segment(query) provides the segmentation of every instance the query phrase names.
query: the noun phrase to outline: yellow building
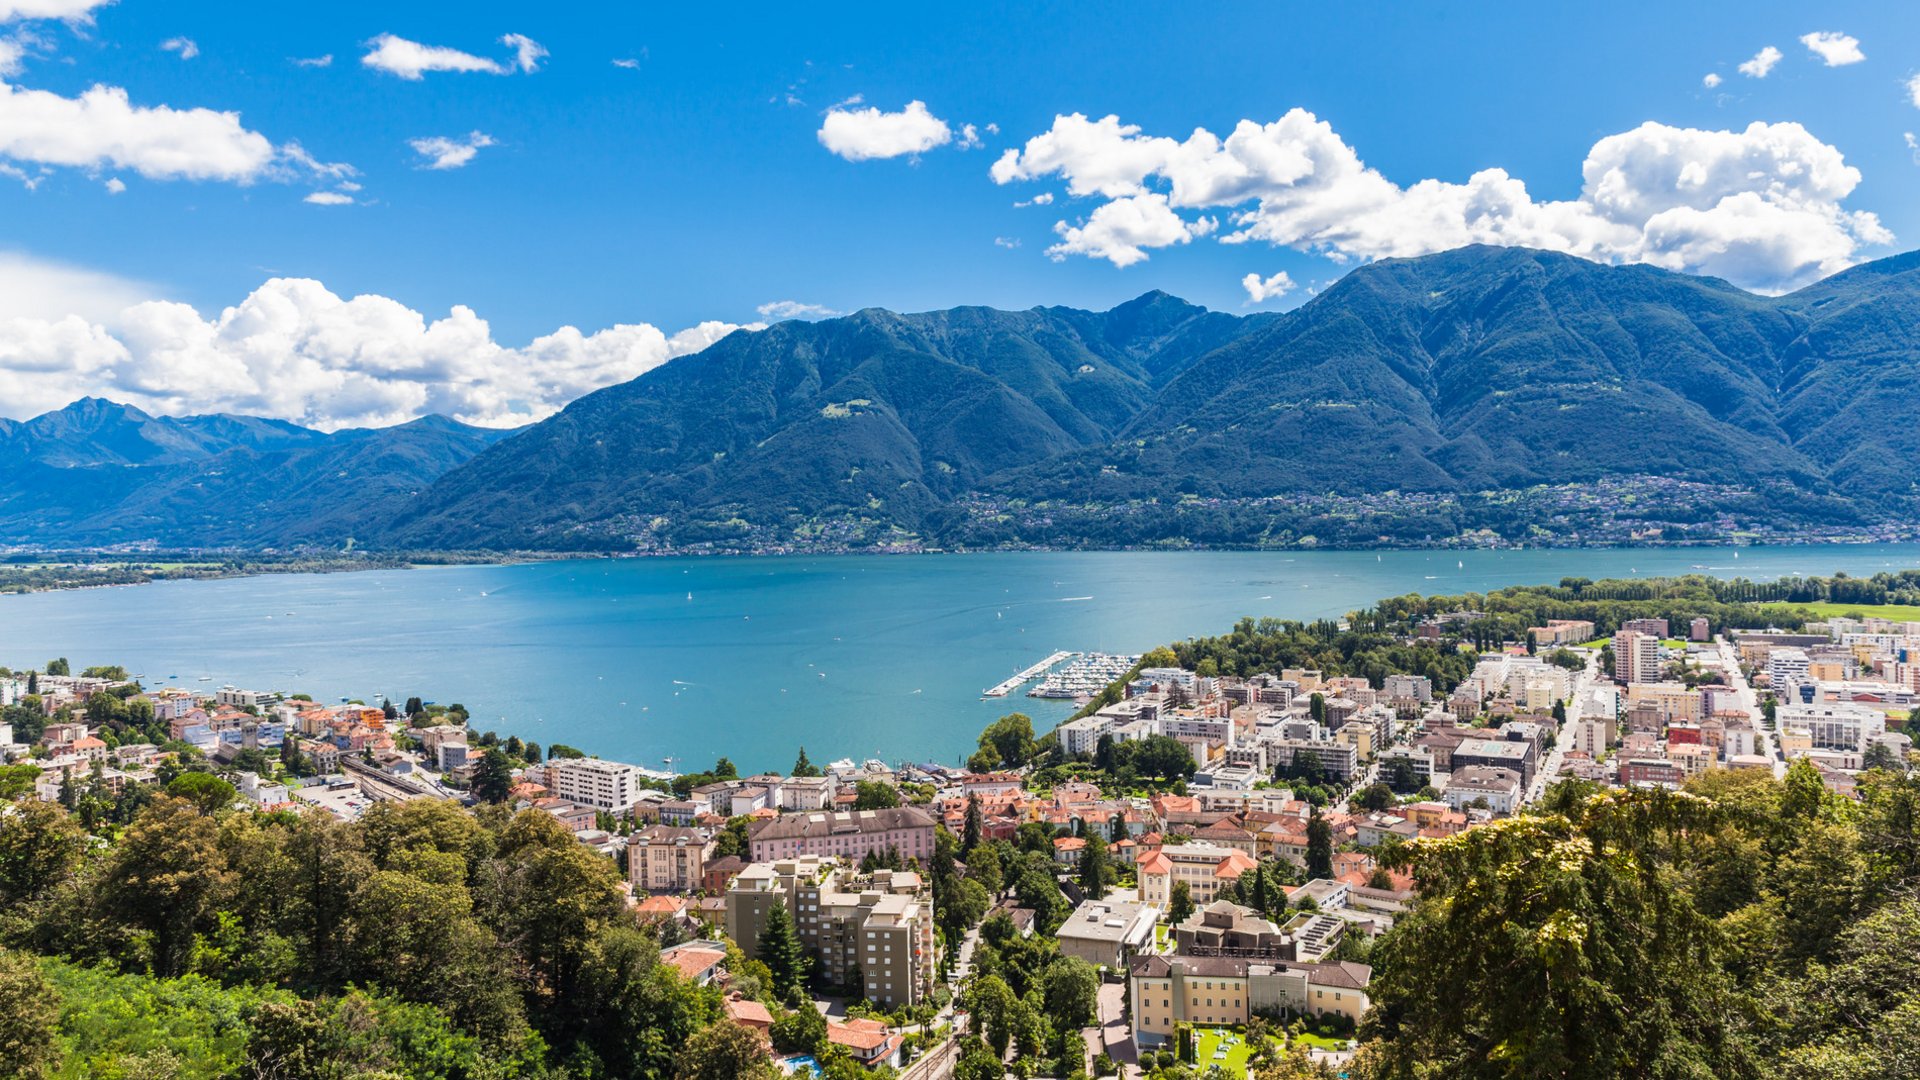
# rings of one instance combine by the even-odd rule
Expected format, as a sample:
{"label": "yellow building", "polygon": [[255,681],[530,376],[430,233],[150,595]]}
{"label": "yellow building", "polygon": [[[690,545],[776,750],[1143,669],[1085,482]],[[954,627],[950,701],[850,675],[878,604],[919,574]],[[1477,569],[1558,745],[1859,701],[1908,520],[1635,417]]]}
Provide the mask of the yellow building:
{"label": "yellow building", "polygon": [[1130,1009],[1137,1046],[1157,1046],[1169,1040],[1179,1022],[1212,1027],[1243,1025],[1255,1015],[1277,1017],[1285,1014],[1340,1015],[1358,1024],[1370,1004],[1367,991],[1372,970],[1366,965],[1348,962],[1310,963],[1261,959],[1151,955],[1135,959],[1130,970]]}

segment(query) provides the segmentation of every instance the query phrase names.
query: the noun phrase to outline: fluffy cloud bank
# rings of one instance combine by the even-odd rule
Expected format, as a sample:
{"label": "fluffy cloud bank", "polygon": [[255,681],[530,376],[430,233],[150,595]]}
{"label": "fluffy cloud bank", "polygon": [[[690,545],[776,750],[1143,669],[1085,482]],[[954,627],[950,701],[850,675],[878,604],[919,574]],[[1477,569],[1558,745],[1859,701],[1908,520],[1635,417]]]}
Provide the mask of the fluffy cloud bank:
{"label": "fluffy cloud bank", "polygon": [[369,42],[370,49],[362,58],[363,65],[412,81],[421,80],[428,72],[458,72],[506,75],[517,72],[532,73],[538,70],[540,60],[548,55],[548,50],[525,35],[507,34],[498,40],[515,52],[511,60],[499,60],[479,56],[449,47],[426,45],[388,33],[380,35]]}
{"label": "fluffy cloud bank", "polygon": [[541,419],[588,392],[641,375],[677,356],[699,351],[742,326],[709,321],[671,335],[647,323],[617,325],[589,334],[568,325],[518,348],[496,343],[487,322],[464,305],[433,321],[393,299],[374,295],[341,298],[313,279],[275,278],[211,319],[185,304],[161,301],[136,302],[102,324],[76,314],[54,320],[0,312],[0,413],[29,417],[92,393],[164,413],[230,412],[279,417],[322,428],[387,425],[438,412],[475,424],[510,426]]}
{"label": "fluffy cloud bank", "polygon": [[93,170],[113,168],[130,169],[152,180],[215,180],[246,184],[262,179],[288,179],[296,176],[341,177],[353,174],[351,166],[318,162],[293,142],[276,147],[267,137],[242,125],[238,113],[199,108],[135,105],[125,89],[98,84],[72,98],[48,91],[22,88],[0,81],[0,158],[48,167],[74,167]]}
{"label": "fluffy cloud bank", "polygon": [[913,100],[900,112],[884,112],[876,107],[857,109],[835,107],[827,112],[816,137],[830,151],[850,161],[861,161],[919,154],[952,141],[952,131],[946,122],[932,115],[923,101]]}
{"label": "fluffy cloud bank", "polygon": [[1839,152],[1794,123],[1755,123],[1740,132],[1676,128],[1651,122],[1596,142],[1585,160],[1579,198],[1537,202],[1521,181],[1496,168],[1474,173],[1464,184],[1428,178],[1403,188],[1367,166],[1327,123],[1297,108],[1271,124],[1242,120],[1225,139],[1200,128],[1183,140],[1147,134],[1111,115],[1094,121],[1081,114],[1057,116],[1051,129],[1001,156],[990,172],[998,184],[1061,176],[1073,196],[1102,200],[1082,222],[1058,222],[1054,258],[1080,254],[1126,266],[1147,257],[1148,249],[1181,244],[1216,230],[1216,220],[1195,211],[1223,212],[1222,243],[1261,241],[1345,260],[1411,256],[1477,243],[1539,247],[1608,262],[1645,262],[1673,269],[1720,275],[1755,290],[1782,291],[1851,265],[1859,248],[1893,239],[1873,214],[1840,205],[1861,180]]}

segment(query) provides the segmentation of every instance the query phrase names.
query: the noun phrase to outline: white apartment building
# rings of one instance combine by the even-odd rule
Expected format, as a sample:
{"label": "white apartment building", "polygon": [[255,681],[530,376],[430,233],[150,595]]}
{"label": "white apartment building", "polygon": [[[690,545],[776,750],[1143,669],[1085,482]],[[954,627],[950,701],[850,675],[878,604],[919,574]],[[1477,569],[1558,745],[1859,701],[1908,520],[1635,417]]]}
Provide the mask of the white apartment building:
{"label": "white apartment building", "polygon": [[1423,704],[1432,700],[1432,683],[1427,677],[1407,674],[1388,675],[1384,682],[1382,693],[1386,699],[1410,699]]}
{"label": "white apartment building", "polygon": [[1876,737],[1886,733],[1886,715],[1868,706],[1839,702],[1804,705],[1784,705],[1776,713],[1777,724],[1784,730],[1805,730],[1815,748],[1863,752]]}
{"label": "white apartment building", "polygon": [[636,801],[639,784],[635,766],[596,758],[562,759],[550,760],[547,766],[547,786],[553,795],[574,803],[612,812],[625,811]]}
{"label": "white apartment building", "polygon": [[1771,686],[1777,699],[1784,700],[1785,693],[1792,684],[1805,681],[1808,675],[1809,658],[1804,650],[1791,648],[1777,648],[1771,651],[1768,660],[1768,672]]}

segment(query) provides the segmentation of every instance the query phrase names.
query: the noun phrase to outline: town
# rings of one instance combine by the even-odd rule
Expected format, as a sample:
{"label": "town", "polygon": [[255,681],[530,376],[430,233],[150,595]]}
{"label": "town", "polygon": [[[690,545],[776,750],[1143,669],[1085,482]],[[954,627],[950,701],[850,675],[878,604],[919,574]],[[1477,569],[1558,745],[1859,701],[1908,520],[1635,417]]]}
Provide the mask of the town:
{"label": "town", "polygon": [[[1316,1074],[1350,1065],[1374,1003],[1374,945],[1423,902],[1409,853],[1593,791],[1678,792],[1717,774],[1806,779],[1835,799],[1857,799],[1863,776],[1907,772],[1920,705],[1920,622],[1835,615],[1786,629],[1718,625],[1712,616],[1514,621],[1511,615],[1467,609],[1359,613],[1403,670],[1290,666],[1231,674],[1199,641],[1133,658],[1110,687],[1082,686],[1080,714],[1045,733],[1017,713],[988,726],[966,764],[796,759],[789,770],[745,775],[726,758],[705,772],[675,774],[473,729],[465,707],[418,700],[322,704],[303,694],[238,688],[153,688],[118,667],[0,671],[0,746],[10,795],[64,808],[90,833],[120,830],[158,798],[207,798],[223,813],[322,814],[344,823],[388,822],[422,804],[539,815],[619,874],[621,905],[680,980],[715,993],[745,1062],[794,1075],[1004,1076],[1244,1076],[1280,1059]],[[1354,627],[1248,622],[1214,651],[1294,639],[1334,643]]]}

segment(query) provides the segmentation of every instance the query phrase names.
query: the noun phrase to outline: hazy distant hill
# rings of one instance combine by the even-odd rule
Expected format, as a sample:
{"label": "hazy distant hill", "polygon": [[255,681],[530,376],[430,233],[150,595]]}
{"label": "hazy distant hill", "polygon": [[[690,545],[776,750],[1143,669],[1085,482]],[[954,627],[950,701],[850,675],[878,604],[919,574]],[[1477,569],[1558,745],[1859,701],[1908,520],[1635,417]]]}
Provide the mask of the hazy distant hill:
{"label": "hazy distant hill", "polygon": [[1653,529],[1728,531],[1920,522],[1920,252],[1863,265],[1784,298],[1755,297],[1722,281],[1514,248],[1478,247],[1361,267],[1294,312],[1237,318],[1153,292],[1107,312],[966,308],[911,315],[879,310],[734,334],[708,349],[582,399],[509,438],[436,419],[383,431],[322,434],[278,422],[221,416],[168,420],[93,400],[24,424],[0,424],[0,538],[56,543],[156,537],[170,543],[369,542],[390,547],[702,550],[854,547],[901,541],[940,545],[1363,542],[1446,539],[1488,529],[1510,537],[1620,538]]}
{"label": "hazy distant hill", "polygon": [[463,425],[436,415],[388,429],[320,432],[280,421],[238,416],[153,417],[136,408],[90,398],[29,421],[0,425],[0,542],[88,545],[150,540],[177,546],[260,546],[307,542],[335,544],[385,524],[434,479],[508,433]]}

